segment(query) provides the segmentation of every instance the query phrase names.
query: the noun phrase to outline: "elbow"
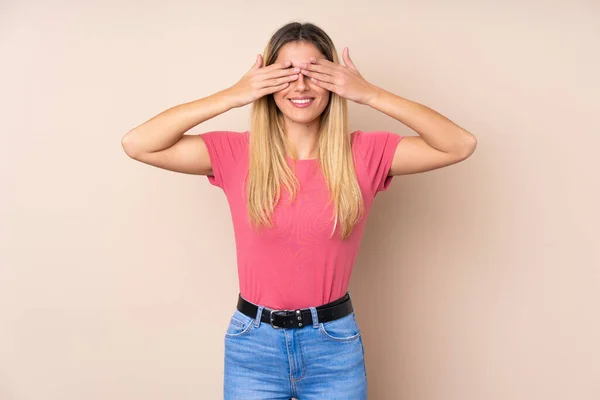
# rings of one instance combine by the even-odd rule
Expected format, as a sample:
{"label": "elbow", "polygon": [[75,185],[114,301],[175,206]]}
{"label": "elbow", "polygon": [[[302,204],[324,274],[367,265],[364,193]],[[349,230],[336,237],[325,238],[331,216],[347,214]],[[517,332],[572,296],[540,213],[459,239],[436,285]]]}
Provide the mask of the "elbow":
{"label": "elbow", "polygon": [[130,131],[121,138],[121,145],[124,151],[130,158],[135,159],[138,153],[137,149],[136,151],[136,146],[132,137],[132,132]]}
{"label": "elbow", "polygon": [[459,152],[459,156],[462,161],[468,158],[473,154],[476,149],[477,145],[477,140],[475,136],[468,132],[465,132],[465,135],[463,139],[461,148]]}

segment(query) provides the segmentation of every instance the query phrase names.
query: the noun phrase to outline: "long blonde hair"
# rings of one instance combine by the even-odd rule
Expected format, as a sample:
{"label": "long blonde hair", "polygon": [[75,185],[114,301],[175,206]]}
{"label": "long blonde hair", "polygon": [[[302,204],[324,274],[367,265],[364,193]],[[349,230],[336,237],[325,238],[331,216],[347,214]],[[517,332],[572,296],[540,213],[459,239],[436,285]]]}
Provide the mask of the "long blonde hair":
{"label": "long blonde hair", "polygon": [[[274,208],[279,201],[282,183],[290,194],[293,201],[299,188],[299,182],[286,161],[286,149],[290,149],[287,138],[283,116],[278,108],[272,95],[266,95],[253,103],[251,115],[251,130],[249,147],[250,155],[247,191],[247,203],[250,221],[254,227],[265,226],[271,227]],[[343,240],[350,235],[355,224],[362,218],[364,211],[363,199],[354,167],[349,129],[347,100],[331,91],[329,103],[321,115],[318,137],[318,163],[325,179],[331,196],[329,204],[334,203],[334,222],[332,236],[339,222],[340,234]],[[273,64],[277,58],[280,49],[289,42],[302,41],[313,44],[329,61],[339,63],[337,52],[331,39],[323,30],[313,24],[293,22],[281,27],[272,37],[266,47],[263,56],[264,66]]]}

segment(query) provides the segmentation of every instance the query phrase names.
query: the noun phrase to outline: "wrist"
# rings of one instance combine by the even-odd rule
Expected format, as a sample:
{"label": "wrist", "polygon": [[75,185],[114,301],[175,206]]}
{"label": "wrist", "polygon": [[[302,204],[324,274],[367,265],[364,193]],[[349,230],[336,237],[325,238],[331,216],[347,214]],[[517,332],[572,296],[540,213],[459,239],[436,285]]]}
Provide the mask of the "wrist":
{"label": "wrist", "polygon": [[230,109],[241,107],[241,104],[237,101],[234,92],[233,94],[232,86],[228,88],[223,90],[217,93],[217,94],[223,105],[225,108]]}
{"label": "wrist", "polygon": [[377,102],[383,91],[384,90],[374,85],[371,85],[372,88],[369,95],[367,97],[367,101],[363,104],[370,106],[370,107],[374,107]]}

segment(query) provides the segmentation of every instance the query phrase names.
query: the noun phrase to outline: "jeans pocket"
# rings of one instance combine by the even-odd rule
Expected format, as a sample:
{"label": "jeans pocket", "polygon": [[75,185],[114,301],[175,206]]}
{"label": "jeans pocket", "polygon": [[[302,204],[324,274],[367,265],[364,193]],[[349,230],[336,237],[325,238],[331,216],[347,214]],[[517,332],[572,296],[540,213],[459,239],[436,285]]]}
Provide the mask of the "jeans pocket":
{"label": "jeans pocket", "polygon": [[254,325],[254,319],[242,313],[238,310],[236,310],[231,317],[226,331],[225,336],[229,338],[237,337],[248,334],[253,329]]}
{"label": "jeans pocket", "polygon": [[341,318],[335,320],[322,323],[319,323],[319,330],[324,337],[332,341],[345,342],[358,340],[361,335],[355,316],[354,312],[351,313]]}

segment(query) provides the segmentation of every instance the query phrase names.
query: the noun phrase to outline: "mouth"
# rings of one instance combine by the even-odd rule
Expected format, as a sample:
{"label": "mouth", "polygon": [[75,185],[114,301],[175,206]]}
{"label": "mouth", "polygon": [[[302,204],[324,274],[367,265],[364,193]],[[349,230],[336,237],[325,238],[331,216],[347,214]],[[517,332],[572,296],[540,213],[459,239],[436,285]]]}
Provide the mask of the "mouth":
{"label": "mouth", "polygon": [[304,108],[308,107],[313,103],[314,99],[315,98],[309,97],[300,97],[298,98],[292,98],[288,99],[294,106],[300,108]]}

